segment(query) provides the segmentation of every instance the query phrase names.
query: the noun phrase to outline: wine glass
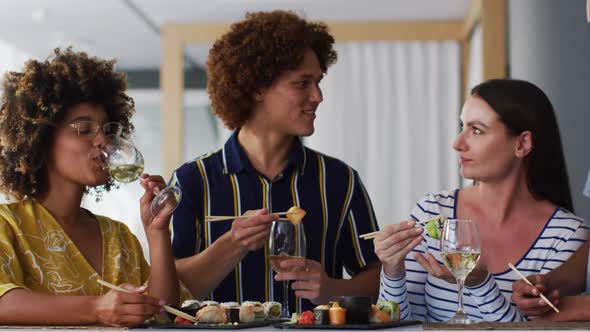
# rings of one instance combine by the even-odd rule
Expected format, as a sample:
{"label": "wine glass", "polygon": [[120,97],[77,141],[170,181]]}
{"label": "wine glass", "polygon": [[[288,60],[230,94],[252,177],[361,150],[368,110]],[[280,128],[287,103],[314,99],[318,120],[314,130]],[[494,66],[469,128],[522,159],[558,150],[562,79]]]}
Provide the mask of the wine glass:
{"label": "wine glass", "polygon": [[[105,170],[116,180],[120,182],[129,183],[138,179],[143,172],[144,168],[144,159],[141,153],[133,143],[119,136],[111,135],[106,137],[106,141],[102,149],[103,160]],[[168,186],[160,191],[153,191],[156,195],[152,201],[150,208],[152,215],[155,216],[161,212],[165,215],[169,215],[175,210],[179,203],[182,195],[180,188],[173,186]]]}
{"label": "wine glass", "polygon": [[[270,257],[269,257],[272,268],[276,273],[299,271],[303,269],[297,267],[291,268],[282,268],[280,265],[281,262],[286,260],[306,257],[306,238],[302,223],[295,224],[287,220],[275,220],[272,225],[268,244]],[[289,301],[289,281],[285,280],[283,283],[283,301],[281,314],[282,318],[290,318]]]}
{"label": "wine glass", "polygon": [[444,263],[455,277],[458,285],[458,308],[456,314],[446,323],[455,324],[470,324],[475,323],[464,313],[463,300],[463,291],[465,280],[469,274],[475,267],[480,257],[480,250],[481,246],[477,227],[474,221],[470,220],[454,219],[448,219],[444,222],[440,245],[441,256]]}

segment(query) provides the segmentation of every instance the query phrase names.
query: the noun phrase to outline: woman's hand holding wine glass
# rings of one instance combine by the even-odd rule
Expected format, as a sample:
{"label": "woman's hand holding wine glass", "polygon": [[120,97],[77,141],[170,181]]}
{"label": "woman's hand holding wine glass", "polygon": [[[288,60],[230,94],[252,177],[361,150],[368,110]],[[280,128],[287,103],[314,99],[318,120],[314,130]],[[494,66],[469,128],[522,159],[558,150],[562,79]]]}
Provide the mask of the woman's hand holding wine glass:
{"label": "woman's hand holding wine glass", "polygon": [[[133,143],[117,135],[110,135],[106,137],[104,145],[102,147],[102,157],[104,164],[104,168],[116,181],[128,183],[137,180],[143,172],[144,168],[144,158],[140,152]],[[149,210],[152,217],[160,217],[169,216],[179,204],[182,194],[180,188],[173,186],[165,186],[164,180],[159,176],[154,177],[146,174],[142,179],[142,186],[147,189],[151,189],[153,195],[144,195],[142,199],[142,208],[144,205],[144,199],[150,202]],[[142,220],[152,220],[148,219],[144,219],[144,214],[142,211]],[[145,180],[149,181],[144,184]]]}
{"label": "woman's hand holding wine glass", "polygon": [[475,222],[471,220],[453,219],[447,219],[444,224],[443,231],[440,241],[440,247],[441,257],[444,263],[455,277],[458,285],[458,308],[456,314],[447,322],[451,324],[468,324],[475,323],[464,313],[463,300],[463,291],[465,280],[470,273],[476,266],[479,260],[481,247],[477,226]]}
{"label": "woman's hand holding wine glass", "polygon": [[142,174],[140,177],[140,185],[146,190],[140,199],[141,219],[146,232],[157,231],[169,231],[169,226],[170,216],[174,208],[174,202],[170,202],[165,203],[160,211],[157,215],[153,215],[152,212],[151,206],[154,199],[159,192],[166,187],[166,183],[161,176],[157,175]]}
{"label": "woman's hand holding wine glass", "polygon": [[[448,267],[438,262],[434,256],[429,251],[425,254],[415,253],[413,256],[416,261],[423,267],[428,274],[453,284],[458,282],[457,280]],[[479,261],[474,269],[469,274],[465,280],[465,285],[471,287],[479,285],[484,282],[489,273],[485,264],[481,261]]]}

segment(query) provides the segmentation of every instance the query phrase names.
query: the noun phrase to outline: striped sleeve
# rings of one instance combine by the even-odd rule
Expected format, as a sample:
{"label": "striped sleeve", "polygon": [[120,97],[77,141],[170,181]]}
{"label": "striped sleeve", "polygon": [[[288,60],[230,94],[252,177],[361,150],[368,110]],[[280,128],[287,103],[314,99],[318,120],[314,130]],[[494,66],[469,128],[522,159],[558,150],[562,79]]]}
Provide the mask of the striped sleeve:
{"label": "striped sleeve", "polygon": [[485,317],[485,321],[507,322],[520,321],[527,321],[502,293],[492,274],[488,274],[488,276],[482,284],[471,287],[466,286],[465,289],[468,294],[477,306],[482,317]]}
{"label": "striped sleeve", "polygon": [[[405,277],[398,279],[389,278],[382,270],[380,284],[380,291],[379,298],[383,300],[389,300],[397,302],[400,307],[400,313],[401,319],[409,319],[426,320],[427,310],[427,306],[425,298],[425,291],[426,281],[428,274],[422,267],[413,257],[417,253],[424,254],[428,249],[428,243],[427,238],[416,247],[412,251],[405,259]],[[432,215],[439,215],[438,211],[431,211],[425,203],[428,199],[428,197],[417,203],[410,216],[415,220],[429,219]]]}
{"label": "striped sleeve", "polygon": [[378,227],[372,204],[364,186],[357,172],[348,167],[349,192],[345,204],[348,205],[348,210],[344,205],[345,211],[344,218],[341,222],[341,238],[346,240],[341,241],[342,245],[340,249],[345,251],[344,258],[344,265],[347,271],[354,275],[362,270],[370,263],[378,260],[374,252],[373,241],[360,240],[359,235],[379,230]]}
{"label": "striped sleeve", "polygon": [[[410,315],[408,315],[408,319],[414,319],[426,321],[428,314],[428,306],[426,292],[426,287],[428,274],[424,269],[413,257],[417,254],[425,255],[427,251],[438,257],[438,240],[433,239],[427,233],[423,234],[424,240],[417,246],[412,251],[405,259],[406,277]],[[422,199],[416,203],[409,217],[417,221],[428,219],[439,214],[449,215],[449,211],[444,211],[447,202],[442,199],[443,203],[439,203],[440,199],[432,194],[428,194]],[[451,196],[446,199],[453,199]]]}
{"label": "striped sleeve", "polygon": [[400,320],[406,320],[411,319],[411,309],[409,303],[408,296],[407,285],[405,277],[398,279],[394,279],[387,276],[382,269],[380,277],[380,284],[379,301],[385,300],[389,301],[393,301],[399,304],[400,312]]}
{"label": "striped sleeve", "polygon": [[554,269],[569,259],[569,258],[588,238],[588,227],[584,225],[583,219],[577,217],[571,213],[563,209],[559,209],[554,215],[545,229],[542,235],[535,244],[533,251],[545,251],[546,260],[540,273],[544,274]]}
{"label": "striped sleeve", "polygon": [[202,244],[199,240],[202,236],[200,235],[199,216],[204,215],[198,211],[204,211],[195,203],[203,201],[202,179],[196,165],[201,161],[197,159],[182,166],[173,173],[170,181],[170,185],[176,185],[182,190],[182,196],[179,205],[173,213],[171,222],[172,232],[172,243],[173,253],[176,258],[183,258],[192,256],[202,250]]}

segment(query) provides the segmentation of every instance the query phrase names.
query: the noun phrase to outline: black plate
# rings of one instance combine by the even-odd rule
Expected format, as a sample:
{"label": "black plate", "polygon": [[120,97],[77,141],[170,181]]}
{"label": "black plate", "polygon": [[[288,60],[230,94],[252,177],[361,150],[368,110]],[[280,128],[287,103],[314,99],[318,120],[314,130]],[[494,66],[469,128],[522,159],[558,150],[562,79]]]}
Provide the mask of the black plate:
{"label": "black plate", "polygon": [[341,330],[345,329],[356,330],[371,330],[388,328],[404,326],[422,324],[422,321],[410,320],[403,320],[401,321],[396,321],[388,323],[379,323],[357,324],[331,325],[302,325],[289,323],[275,324],[274,323],[273,327],[283,329],[336,329]]}
{"label": "black plate", "polygon": [[247,323],[240,323],[236,325],[230,324],[199,324],[195,325],[174,324],[146,324],[138,326],[137,328],[152,329],[204,329],[227,330],[245,329],[250,328],[261,327],[276,324],[285,321],[283,320],[266,320],[264,321],[255,321]]}

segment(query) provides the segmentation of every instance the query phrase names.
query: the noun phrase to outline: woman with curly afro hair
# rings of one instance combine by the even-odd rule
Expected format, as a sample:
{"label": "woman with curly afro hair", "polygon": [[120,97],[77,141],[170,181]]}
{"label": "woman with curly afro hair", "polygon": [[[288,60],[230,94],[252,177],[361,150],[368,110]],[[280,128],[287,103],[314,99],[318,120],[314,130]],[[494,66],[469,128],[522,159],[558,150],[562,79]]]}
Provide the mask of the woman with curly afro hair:
{"label": "woman with curly afro hair", "polygon": [[[132,99],[125,94],[126,84],[124,75],[113,71],[114,61],[106,61],[67,49],[63,51],[56,49],[52,57],[44,61],[28,60],[22,72],[10,72],[4,75],[0,114],[0,188],[14,203],[0,205],[0,324],[104,324],[124,326],[137,325],[162,310],[161,303],[178,303],[179,288],[170,247],[169,217],[156,216],[152,221],[149,207],[155,188],[163,188],[166,184],[160,176],[141,175],[145,192],[140,201],[142,220],[149,241],[151,273],[138,241],[124,224],[92,213],[80,206],[83,196],[90,187],[103,186],[109,189],[112,182],[104,168],[101,147],[105,144],[107,135],[129,135],[133,128],[130,119],[135,108]],[[96,282],[99,278],[114,284],[123,284],[130,294],[107,289]]]}
{"label": "woman with curly afro hair", "polygon": [[[360,241],[357,235],[378,230],[371,203],[356,171],[341,161],[304,147],[300,138],[313,134],[316,111],[323,100],[320,83],[329,66],[336,62],[334,40],[325,24],[307,21],[288,11],[247,13],[245,20],[233,24],[228,32],[214,43],[207,62],[208,90],[214,112],[234,133],[220,150],[187,163],[176,170],[171,181],[182,188],[184,194],[173,216],[173,249],[180,278],[196,297],[209,297],[219,301],[284,301],[284,316],[290,311],[307,310],[341,295],[374,296],[378,291],[379,264],[370,241]],[[305,232],[308,253],[302,258],[284,261],[275,267],[280,272],[274,275],[271,268],[272,253],[266,246],[276,211],[285,211],[294,205],[308,212],[298,226]],[[203,223],[207,215],[239,215],[250,213],[250,219],[236,219],[233,223]],[[343,268],[352,275],[352,279],[343,280]],[[289,280],[296,280],[288,289]]]}

